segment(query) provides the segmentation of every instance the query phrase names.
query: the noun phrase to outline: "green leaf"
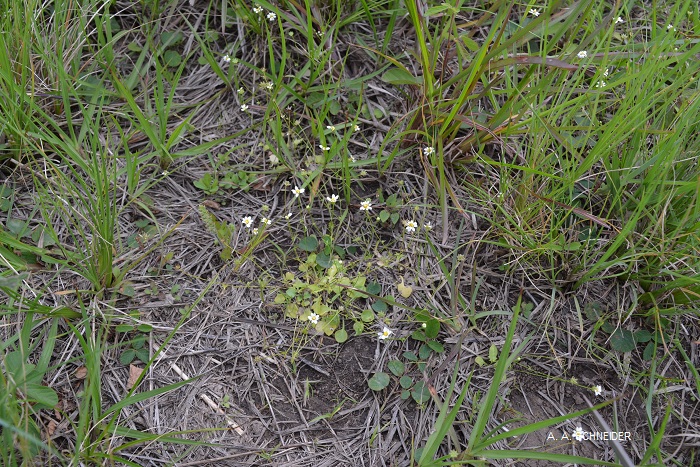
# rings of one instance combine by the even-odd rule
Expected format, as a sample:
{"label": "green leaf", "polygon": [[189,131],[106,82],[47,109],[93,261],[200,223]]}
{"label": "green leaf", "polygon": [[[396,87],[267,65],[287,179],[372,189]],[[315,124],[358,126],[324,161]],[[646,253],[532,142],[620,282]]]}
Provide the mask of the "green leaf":
{"label": "green leaf", "polygon": [[115,329],[116,329],[117,332],[124,333],[132,331],[135,328],[131,325],[125,324],[119,324],[121,325],[117,325]]}
{"label": "green leaf", "polygon": [[368,381],[368,385],[372,390],[376,391],[380,391],[384,389],[388,386],[390,382],[390,378],[388,374],[382,372],[378,372],[373,375]]}
{"label": "green leaf", "polygon": [[336,331],[334,335],[335,339],[338,343],[343,343],[348,340],[348,335],[347,331],[343,328],[341,328]]}
{"label": "green leaf", "polygon": [[421,360],[426,360],[429,358],[431,351],[430,347],[424,344],[422,344],[419,349],[419,356]]}
{"label": "green leaf", "polygon": [[480,356],[476,356],[475,359],[475,363],[480,367],[482,367],[487,364],[486,363],[484,359]]}
{"label": "green leaf", "polygon": [[375,319],[375,314],[372,309],[367,309],[362,312],[361,317],[362,321],[367,322],[369,322]]}
{"label": "green leaf", "polygon": [[137,328],[140,332],[147,333],[152,331],[153,329],[153,327],[151,325],[147,324],[141,324],[137,326]]}
{"label": "green leaf", "polygon": [[635,342],[633,333],[631,331],[624,329],[618,329],[610,336],[610,342],[613,349],[619,352],[628,352],[632,351],[635,347]]}
{"label": "green leaf", "polygon": [[440,322],[436,319],[432,318],[427,321],[425,329],[425,335],[428,339],[432,339],[436,338],[439,332],[440,328]]}
{"label": "green leaf", "polygon": [[654,342],[649,342],[645,347],[643,354],[643,359],[646,361],[651,361],[654,356],[656,351],[656,347]]}
{"label": "green leaf", "polygon": [[25,392],[28,401],[32,401],[53,408],[58,404],[58,394],[52,389],[43,385],[34,383],[27,383],[22,386],[22,388]]}
{"label": "green leaf", "polygon": [[413,378],[407,375],[405,375],[400,378],[399,383],[400,384],[402,388],[406,389],[410,388],[413,384]]}
{"label": "green leaf", "polygon": [[304,251],[311,252],[316,250],[318,246],[318,239],[314,236],[309,236],[302,239],[298,244],[298,248]]}
{"label": "green leaf", "polygon": [[179,66],[182,62],[182,56],[177,52],[172,50],[168,50],[164,52],[163,58],[166,66],[175,67]]}
{"label": "green leaf", "polygon": [[498,350],[496,346],[492,344],[489,349],[489,359],[491,363],[495,363],[497,361],[498,355]]}
{"label": "green leaf", "polygon": [[422,84],[422,79],[414,76],[404,68],[393,68],[384,73],[384,75],[380,78],[385,82],[394,85],[412,85]]}
{"label": "green leaf", "polygon": [[411,334],[411,338],[418,341],[425,342],[426,340],[425,332],[421,329],[417,329]]}
{"label": "green leaf", "polygon": [[393,225],[395,225],[398,223],[400,216],[398,212],[393,212],[395,213],[392,213],[390,218]]}
{"label": "green leaf", "polygon": [[169,47],[177,44],[183,41],[184,37],[183,33],[179,31],[166,31],[161,34],[160,40],[163,47]]}
{"label": "green leaf", "polygon": [[361,335],[364,330],[364,325],[362,322],[356,321],[353,325],[353,329],[355,333],[355,335]]}
{"label": "green leaf", "polygon": [[634,339],[636,343],[642,343],[647,342],[651,340],[653,336],[652,335],[649,331],[642,329],[643,330],[639,330],[634,333]]}
{"label": "green leaf", "polygon": [[379,215],[381,222],[385,222],[389,220],[390,214],[388,211],[384,210],[382,210]]}
{"label": "green leaf", "polygon": [[440,343],[436,341],[427,341],[427,344],[431,349],[437,353],[442,353],[445,351],[444,346]]}
{"label": "green leaf", "polygon": [[286,296],[287,295],[279,293],[281,294],[277,294],[274,300],[274,303],[277,304],[281,304],[286,302]]}
{"label": "green leaf", "polygon": [[406,351],[402,354],[405,359],[409,361],[416,362],[418,361],[418,357],[417,356],[414,352],[410,351]]}
{"label": "green leaf", "polygon": [[422,404],[426,402],[430,399],[430,393],[428,388],[425,384],[425,382],[421,380],[416,383],[411,393],[412,398],[419,404]]}
{"label": "green leaf", "polygon": [[406,389],[405,389],[401,391],[400,396],[402,400],[405,400],[409,398],[410,396],[410,391]]}
{"label": "green leaf", "polygon": [[401,361],[397,360],[392,360],[388,362],[387,366],[390,371],[397,377],[403,375],[405,371],[405,366]]}
{"label": "green leaf", "polygon": [[316,257],[316,263],[323,268],[326,269],[330,268],[332,264],[332,261],[330,255],[324,252],[320,252]]}
{"label": "green leaf", "polygon": [[133,361],[136,355],[136,351],[133,349],[127,349],[127,350],[123,352],[120,356],[119,360],[123,365],[127,365]]}
{"label": "green leaf", "polygon": [[136,355],[137,359],[145,363],[149,361],[150,359],[150,355],[148,350],[149,349],[144,348],[136,350]]}
{"label": "green leaf", "polygon": [[371,294],[374,295],[379,295],[381,292],[381,286],[376,282],[369,282],[371,283],[367,284],[366,291]]}
{"label": "green leaf", "polygon": [[383,313],[387,311],[388,307],[388,306],[385,301],[377,300],[379,301],[375,301],[372,305],[372,309],[377,312],[379,313]]}

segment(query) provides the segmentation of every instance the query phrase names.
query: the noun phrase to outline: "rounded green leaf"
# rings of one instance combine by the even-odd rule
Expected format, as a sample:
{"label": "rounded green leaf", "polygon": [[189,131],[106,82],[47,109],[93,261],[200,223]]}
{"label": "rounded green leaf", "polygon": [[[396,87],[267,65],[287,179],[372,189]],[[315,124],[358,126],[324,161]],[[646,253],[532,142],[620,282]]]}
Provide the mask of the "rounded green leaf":
{"label": "rounded green leaf", "polygon": [[335,339],[338,343],[342,343],[348,340],[348,335],[347,331],[343,328],[341,328],[336,331],[334,335]]}
{"label": "rounded green leaf", "polygon": [[430,392],[424,381],[418,381],[411,392],[411,395],[418,404],[422,404],[426,402],[430,399]]}
{"label": "rounded green leaf", "polygon": [[383,313],[387,311],[388,310],[388,306],[385,301],[377,300],[379,301],[375,301],[372,305],[372,309],[377,312],[379,313]]}
{"label": "rounded green leaf", "polygon": [[430,339],[437,337],[440,329],[440,323],[437,319],[431,318],[426,322],[425,333],[426,337]]}
{"label": "rounded green leaf", "polygon": [[164,53],[163,57],[165,64],[170,67],[175,67],[179,66],[182,62],[182,56],[177,52],[172,50],[168,50]]}
{"label": "rounded green leaf", "polygon": [[316,262],[317,264],[325,269],[327,269],[331,267],[332,263],[330,255],[324,252],[320,252],[316,257]]}
{"label": "rounded green leaf", "polygon": [[304,251],[311,252],[316,250],[318,246],[318,239],[314,236],[309,236],[302,239],[298,244],[298,248]]}
{"label": "rounded green leaf", "polygon": [[409,361],[416,362],[418,361],[418,357],[417,356],[414,352],[410,351],[406,351],[402,354],[405,359]]}
{"label": "rounded green leaf", "polygon": [[403,391],[402,389],[400,396],[402,400],[404,400],[408,399],[409,396],[410,398],[410,391],[406,389],[404,389]]}
{"label": "rounded green leaf", "polygon": [[358,321],[353,324],[353,329],[355,333],[355,335],[361,335],[364,330],[364,324],[361,322]]}
{"label": "rounded green leaf", "polygon": [[381,292],[381,286],[376,282],[371,282],[367,284],[366,291],[371,294],[375,295],[379,295]]}
{"label": "rounded green leaf", "polygon": [[635,342],[633,334],[631,331],[624,329],[618,329],[610,336],[610,342],[613,349],[619,352],[628,352],[632,351],[635,347]]}
{"label": "rounded green leaf", "polygon": [[401,361],[397,360],[392,360],[388,362],[387,366],[390,371],[396,376],[400,376],[404,374],[405,370],[405,366]]}
{"label": "rounded green leaf", "polygon": [[373,321],[375,318],[375,314],[371,309],[367,309],[362,312],[361,317],[362,321],[367,322]]}
{"label": "rounded green leaf", "polygon": [[128,349],[121,354],[119,359],[120,361],[123,365],[127,365],[133,361],[137,352],[133,349]]}
{"label": "rounded green leaf", "polygon": [[413,384],[413,378],[407,375],[405,375],[400,378],[399,382],[402,388],[406,389],[410,388]]}
{"label": "rounded green leaf", "polygon": [[369,379],[368,384],[369,388],[375,391],[380,391],[384,389],[388,386],[390,382],[390,378],[388,374],[382,372],[378,372],[373,376]]}

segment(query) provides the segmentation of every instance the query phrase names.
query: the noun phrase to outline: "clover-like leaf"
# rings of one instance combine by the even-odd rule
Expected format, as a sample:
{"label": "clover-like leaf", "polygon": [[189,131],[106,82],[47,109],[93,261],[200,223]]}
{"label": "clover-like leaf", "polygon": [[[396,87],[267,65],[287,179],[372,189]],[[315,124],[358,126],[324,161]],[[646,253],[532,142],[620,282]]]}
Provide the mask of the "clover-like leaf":
{"label": "clover-like leaf", "polygon": [[610,343],[613,349],[620,352],[628,352],[632,351],[635,347],[635,342],[633,333],[631,331],[624,329],[618,329],[610,336]]}
{"label": "clover-like leaf", "polygon": [[378,372],[373,375],[368,381],[368,385],[372,390],[376,391],[380,391],[384,389],[388,386],[390,382],[390,378],[388,374],[382,372]]}
{"label": "clover-like leaf", "polygon": [[309,236],[302,239],[298,244],[298,248],[304,251],[311,252],[316,250],[318,246],[318,239],[314,236]]}
{"label": "clover-like leaf", "polygon": [[396,376],[401,376],[404,374],[405,370],[405,366],[401,361],[397,360],[392,360],[388,362],[387,366],[391,372],[392,373]]}

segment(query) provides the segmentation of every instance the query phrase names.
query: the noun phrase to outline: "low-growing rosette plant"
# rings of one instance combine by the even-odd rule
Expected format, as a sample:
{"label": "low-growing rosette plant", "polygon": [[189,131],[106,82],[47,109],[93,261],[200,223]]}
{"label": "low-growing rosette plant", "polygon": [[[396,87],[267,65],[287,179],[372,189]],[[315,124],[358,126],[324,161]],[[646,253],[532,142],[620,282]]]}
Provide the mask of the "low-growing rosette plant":
{"label": "low-growing rosette plant", "polygon": [[329,336],[333,335],[338,343],[345,342],[349,336],[345,326],[347,322],[353,322],[353,329],[356,335],[364,333],[365,323],[375,320],[375,312],[367,306],[364,299],[369,294],[378,295],[381,290],[378,284],[368,282],[365,274],[350,274],[349,266],[343,259],[346,253],[343,249],[333,244],[331,237],[325,234],[321,242],[314,236],[309,236],[302,239],[297,246],[300,251],[308,253],[307,257],[298,267],[298,273],[288,272],[283,275],[283,290],[276,295],[274,302],[284,307],[286,316],[311,326],[317,331]]}

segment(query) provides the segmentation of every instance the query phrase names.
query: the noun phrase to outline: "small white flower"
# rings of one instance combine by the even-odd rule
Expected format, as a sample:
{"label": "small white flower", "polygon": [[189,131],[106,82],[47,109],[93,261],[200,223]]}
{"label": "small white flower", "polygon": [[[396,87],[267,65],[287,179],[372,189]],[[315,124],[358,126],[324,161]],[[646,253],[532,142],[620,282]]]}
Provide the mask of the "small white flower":
{"label": "small white flower", "polygon": [[253,8],[253,12],[257,14],[261,14],[263,10],[263,8],[261,6],[257,5]]}
{"label": "small white flower", "polygon": [[252,225],[253,221],[252,217],[248,216],[247,216],[242,219],[242,224],[246,227],[250,228]]}
{"label": "small white flower", "polygon": [[540,14],[539,10],[533,8],[529,10],[529,14],[535,17],[538,17]]}
{"label": "small white flower", "polygon": [[308,319],[313,325],[317,324],[320,318],[320,316],[319,315],[315,313],[311,313],[308,318]]}
{"label": "small white flower", "polygon": [[273,89],[273,85],[274,86],[272,82],[263,82],[260,86],[261,88],[269,91]]}
{"label": "small white flower", "polygon": [[587,51],[583,50],[577,53],[577,57],[580,59],[582,59],[587,58],[588,54],[587,55]]}
{"label": "small white flower", "polygon": [[249,106],[247,104],[243,104],[240,106],[240,110],[244,112],[248,110]]}
{"label": "small white flower", "polygon": [[334,194],[329,197],[326,197],[326,200],[331,203],[335,204],[339,199],[339,196],[336,194]]}
{"label": "small white flower", "polygon": [[356,163],[356,159],[355,156],[351,155],[349,157],[350,161],[354,163],[355,161]]}
{"label": "small white flower", "polygon": [[336,127],[332,125],[329,125],[326,127],[329,131],[334,132],[336,131]]}
{"label": "small white flower", "polygon": [[597,385],[591,388],[591,389],[594,393],[596,396],[600,396],[602,393],[602,387],[599,385]]}
{"label": "small white flower", "polygon": [[266,15],[268,20],[268,21],[272,22],[275,21],[276,17],[276,14],[272,12],[270,12]]}
{"label": "small white flower", "polygon": [[305,190],[304,188],[300,188],[297,186],[295,186],[295,187],[292,191],[295,197],[299,197],[299,195],[303,194]]}
{"label": "small white flower", "polygon": [[287,219],[287,220],[291,218],[292,214],[290,211],[289,213],[285,215],[285,219]]}
{"label": "small white flower", "polygon": [[353,131],[354,130],[356,132],[360,131],[360,126],[358,125],[354,125]]}
{"label": "small white flower", "polygon": [[269,161],[271,165],[275,165],[279,163],[279,158],[274,154],[270,154],[269,159]]}
{"label": "small white flower", "polygon": [[572,434],[572,437],[578,441],[582,441],[584,438],[584,434],[585,434],[582,428],[583,427],[578,426]]}
{"label": "small white flower", "polygon": [[227,54],[223,56],[223,61],[227,63],[230,63],[231,61],[231,57]]}
{"label": "small white flower", "polygon": [[370,199],[366,199],[366,200],[361,202],[361,205],[360,210],[363,211],[368,211],[372,210],[371,201]]}
{"label": "small white flower", "polygon": [[432,223],[429,221],[424,224],[424,228],[428,231],[429,231],[433,229],[433,227]]}
{"label": "small white flower", "polygon": [[416,221],[412,220],[406,221],[405,228],[406,232],[411,233],[415,232],[418,225]]}
{"label": "small white flower", "polygon": [[261,221],[261,224],[268,225],[268,226],[271,225],[272,221],[269,219],[265,217],[263,217]]}
{"label": "small white flower", "polygon": [[243,87],[239,87],[237,91],[239,95],[245,94],[243,93],[245,92]]}
{"label": "small white flower", "polygon": [[616,24],[623,23],[624,21],[619,15],[615,21]]}
{"label": "small white flower", "polygon": [[609,70],[610,69],[606,68],[603,73],[604,78],[605,77],[608,77],[609,75]]}
{"label": "small white flower", "polygon": [[423,148],[423,155],[425,156],[429,156],[435,153],[435,149],[432,147],[427,147]]}
{"label": "small white flower", "polygon": [[667,30],[675,30],[675,28],[672,24],[668,24],[670,25],[667,25]]}
{"label": "small white flower", "polygon": [[256,227],[257,228],[253,228],[252,232],[255,236],[256,235],[259,233],[259,229]]}
{"label": "small white flower", "polygon": [[384,340],[388,338],[393,332],[389,328],[385,326],[382,331],[378,333],[378,336],[380,340]]}
{"label": "small white flower", "polygon": [[421,327],[425,329],[426,327],[427,329],[427,322],[426,324],[425,322],[421,324]]}
{"label": "small white flower", "polygon": [[329,146],[325,146],[321,144],[320,143],[319,148],[323,151],[329,151],[330,149],[330,147]]}
{"label": "small white flower", "polygon": [[602,80],[595,84],[596,89],[597,88],[602,88],[607,86],[607,83],[604,81]]}

